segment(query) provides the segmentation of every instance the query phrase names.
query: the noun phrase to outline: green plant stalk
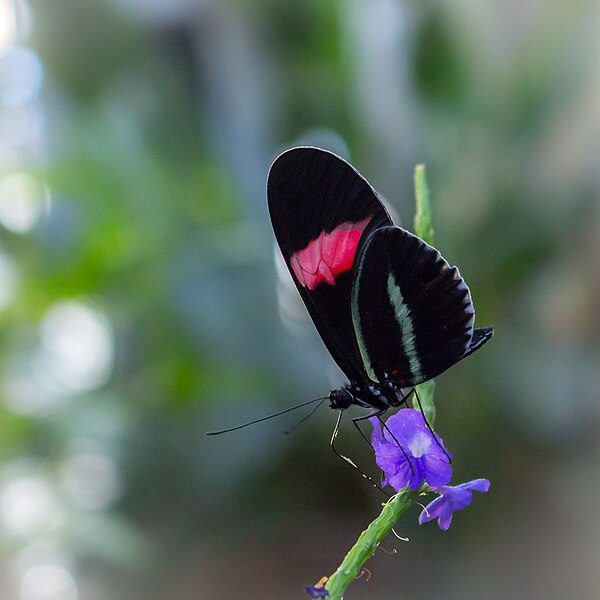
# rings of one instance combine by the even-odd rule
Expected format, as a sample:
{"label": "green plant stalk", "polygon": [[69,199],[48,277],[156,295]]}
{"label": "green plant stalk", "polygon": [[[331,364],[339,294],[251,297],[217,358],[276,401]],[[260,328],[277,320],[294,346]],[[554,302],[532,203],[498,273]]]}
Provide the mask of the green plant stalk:
{"label": "green plant stalk", "polygon": [[416,204],[416,209],[414,221],[414,228],[416,235],[430,245],[434,245],[434,232],[431,217],[431,208],[429,191],[426,179],[426,173],[424,164],[415,166],[414,181]]}
{"label": "green plant stalk", "polygon": [[[426,179],[426,172],[424,164],[415,166],[414,182],[416,205],[416,210],[414,220],[414,230],[417,236],[430,245],[434,245],[434,233],[431,216],[431,207],[429,191]],[[436,415],[436,411],[433,396],[434,398],[435,383],[433,379],[416,386],[416,391],[419,397],[424,415],[429,424],[433,427]],[[415,396],[413,399],[413,407],[419,409]]]}
{"label": "green plant stalk", "polygon": [[429,380],[415,387],[419,398],[421,406],[419,407],[416,396],[412,397],[413,408],[420,410],[421,408],[425,418],[429,425],[433,428],[436,415],[436,408],[434,402],[435,380]]}
{"label": "green plant stalk", "polygon": [[[398,519],[411,505],[416,498],[429,488],[425,485],[412,492],[408,487],[404,488],[383,505],[382,512],[359,537],[338,568],[328,580],[325,586],[329,593],[328,600],[341,600],[346,589],[359,575],[364,564],[374,553],[381,542],[393,528]],[[433,244],[434,233],[431,220],[431,207],[424,165],[417,165],[414,176],[416,203],[416,209],[414,225],[416,234],[428,243]],[[433,426],[435,415],[434,393],[435,387],[434,381],[430,380],[416,387],[425,416],[431,426]],[[414,405],[418,408],[415,398]]]}
{"label": "green plant stalk", "polygon": [[417,490],[413,491],[406,487],[387,501],[384,505],[381,513],[359,537],[356,543],[348,553],[336,571],[329,579],[325,587],[329,592],[328,599],[333,600],[340,600],[348,586],[358,577],[364,564],[375,552],[381,542],[393,528],[400,516],[411,506],[414,499],[426,490],[428,486],[423,486]]}

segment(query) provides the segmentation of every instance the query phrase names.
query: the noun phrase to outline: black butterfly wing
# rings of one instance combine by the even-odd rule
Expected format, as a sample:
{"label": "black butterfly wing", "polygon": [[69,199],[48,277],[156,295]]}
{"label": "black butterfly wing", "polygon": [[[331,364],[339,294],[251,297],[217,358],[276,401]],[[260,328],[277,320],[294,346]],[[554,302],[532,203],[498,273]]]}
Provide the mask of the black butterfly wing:
{"label": "black butterfly wing", "polygon": [[358,346],[368,377],[374,381],[380,381],[385,374],[405,386],[413,386],[433,378],[476,350],[492,337],[493,327],[474,330],[474,309],[469,290],[456,267],[451,267],[435,248],[431,247],[418,237],[399,227],[384,227],[372,233],[363,246],[355,267],[355,282],[352,294],[352,311]]}
{"label": "black butterfly wing", "polygon": [[284,258],[300,294],[317,329],[330,353],[350,381],[365,380],[365,373],[355,337],[351,311],[352,276],[354,259],[370,233],[379,227],[391,225],[391,219],[376,193],[364,178],[342,158],[328,151],[311,147],[297,147],[282,153],[274,162],[269,172],[267,188],[269,210],[275,235]]}

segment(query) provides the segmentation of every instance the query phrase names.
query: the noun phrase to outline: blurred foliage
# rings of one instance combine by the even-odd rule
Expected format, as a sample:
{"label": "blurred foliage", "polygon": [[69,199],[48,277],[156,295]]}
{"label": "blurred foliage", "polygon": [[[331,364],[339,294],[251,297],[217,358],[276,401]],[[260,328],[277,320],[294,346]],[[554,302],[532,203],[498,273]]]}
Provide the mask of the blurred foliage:
{"label": "blurred foliage", "polygon": [[[472,598],[598,596],[596,515],[584,509],[600,500],[600,488],[589,476],[598,469],[598,257],[599,12],[595,3],[411,3],[392,0],[209,2],[150,0],[32,0],[0,3],[16,15],[14,30],[0,28],[0,392],[0,458],[1,596],[25,599],[202,598],[293,597],[337,565],[342,554],[377,511],[378,497],[327,449],[334,416],[324,409],[290,436],[281,435],[303,415],[285,416],[224,437],[206,438],[204,432],[254,419],[317,396],[342,383],[286,276],[278,277],[265,199],[266,173],[275,154],[294,143],[320,144],[346,156],[390,202],[404,224],[413,222],[413,165],[427,163],[437,246],[470,283],[480,325],[495,324],[496,336],[484,349],[437,380],[437,428],[453,454],[457,481],[488,476],[493,489],[443,535],[433,527],[416,529],[416,513],[403,522],[397,556],[378,553],[370,567],[373,578],[355,583],[355,597]],[[370,451],[349,427],[339,443],[363,468],[373,468]],[[35,595],[34,589],[47,589],[56,584],[56,595]]]}

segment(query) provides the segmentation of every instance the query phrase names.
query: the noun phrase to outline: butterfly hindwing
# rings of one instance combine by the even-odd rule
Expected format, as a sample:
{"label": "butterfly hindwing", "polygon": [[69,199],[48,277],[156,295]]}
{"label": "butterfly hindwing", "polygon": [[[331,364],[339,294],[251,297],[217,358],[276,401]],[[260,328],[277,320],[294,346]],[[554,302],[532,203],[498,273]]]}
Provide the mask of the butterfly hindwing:
{"label": "butterfly hindwing", "polygon": [[413,386],[436,376],[483,345],[492,335],[492,328],[474,330],[474,309],[469,290],[456,267],[451,267],[435,249],[416,236],[399,227],[384,227],[372,233],[365,242],[355,266],[355,278],[352,296],[352,313],[359,349],[368,377],[376,382],[386,375],[406,386]]}
{"label": "butterfly hindwing", "polygon": [[391,219],[372,187],[351,165],[333,153],[313,147],[298,147],[286,151],[275,160],[269,172],[267,191],[270,215],[277,241],[293,279],[319,333],[333,358],[351,381],[365,380],[365,371],[355,338],[351,309],[354,258],[371,232],[382,226],[391,225]]}

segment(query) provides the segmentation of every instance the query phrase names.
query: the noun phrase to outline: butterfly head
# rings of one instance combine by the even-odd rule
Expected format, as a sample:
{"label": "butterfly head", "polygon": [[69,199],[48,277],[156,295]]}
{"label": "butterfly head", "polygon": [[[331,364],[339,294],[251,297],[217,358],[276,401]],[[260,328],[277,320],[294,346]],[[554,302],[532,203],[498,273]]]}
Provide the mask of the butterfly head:
{"label": "butterfly head", "polygon": [[355,397],[348,389],[344,388],[331,391],[329,395],[330,408],[340,410],[344,410],[356,402]]}

